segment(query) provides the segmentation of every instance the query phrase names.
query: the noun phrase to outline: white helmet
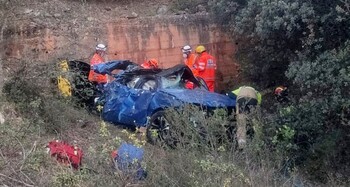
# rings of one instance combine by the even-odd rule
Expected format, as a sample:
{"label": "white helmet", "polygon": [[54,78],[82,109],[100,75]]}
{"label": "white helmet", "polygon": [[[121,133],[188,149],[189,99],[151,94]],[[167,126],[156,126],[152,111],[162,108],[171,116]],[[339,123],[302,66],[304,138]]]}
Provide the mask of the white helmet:
{"label": "white helmet", "polygon": [[107,47],[103,44],[99,44],[96,46],[96,50],[105,51],[106,51]]}
{"label": "white helmet", "polygon": [[192,51],[192,49],[189,45],[185,45],[182,49],[183,54],[184,53],[187,53]]}

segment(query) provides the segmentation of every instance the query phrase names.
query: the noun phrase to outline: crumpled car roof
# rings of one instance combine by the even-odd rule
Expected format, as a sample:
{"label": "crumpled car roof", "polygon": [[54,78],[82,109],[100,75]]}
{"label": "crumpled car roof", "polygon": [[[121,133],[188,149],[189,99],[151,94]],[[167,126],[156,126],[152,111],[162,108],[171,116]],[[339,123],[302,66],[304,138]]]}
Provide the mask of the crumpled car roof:
{"label": "crumpled car roof", "polygon": [[153,74],[153,75],[157,74],[157,76],[164,77],[180,72],[182,72],[182,77],[196,84],[199,84],[198,80],[195,77],[187,66],[183,64],[179,64],[173,67],[166,69],[145,69],[143,68],[139,65],[131,61],[127,60],[112,60],[114,61],[109,61],[103,64],[95,65],[94,67],[94,71],[101,74],[105,74],[112,75],[112,71],[116,69],[123,70],[118,76],[121,76],[122,73],[124,77],[130,75],[142,75]]}

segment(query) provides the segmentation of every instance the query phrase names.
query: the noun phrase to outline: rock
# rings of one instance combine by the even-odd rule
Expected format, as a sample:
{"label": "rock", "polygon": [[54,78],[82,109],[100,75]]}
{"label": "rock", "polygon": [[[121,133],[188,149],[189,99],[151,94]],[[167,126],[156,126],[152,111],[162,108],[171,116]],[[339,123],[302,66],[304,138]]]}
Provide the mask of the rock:
{"label": "rock", "polygon": [[105,7],[106,12],[107,11],[111,11],[112,9],[109,7]]}
{"label": "rock", "polygon": [[134,12],[132,12],[130,16],[129,14],[127,17],[129,19],[133,19],[138,17],[138,14]]}
{"label": "rock", "polygon": [[41,13],[38,11],[34,13],[34,17],[35,15],[36,17],[40,15]]}
{"label": "rock", "polygon": [[0,124],[1,124],[5,123],[5,119],[2,113],[0,113]]}
{"label": "rock", "polygon": [[163,15],[167,13],[169,9],[168,6],[164,5],[161,5],[157,10],[157,15]]}
{"label": "rock", "polygon": [[132,16],[137,17],[138,17],[138,14],[134,12],[132,12]]}
{"label": "rock", "polygon": [[29,14],[30,13],[34,11],[31,9],[25,9],[24,12],[25,14]]}
{"label": "rock", "polygon": [[90,21],[94,21],[94,18],[92,17],[88,17],[87,20]]}
{"label": "rock", "polygon": [[58,18],[62,16],[61,14],[57,13],[55,13],[54,16],[56,18]]}
{"label": "rock", "polygon": [[47,12],[43,13],[43,16],[45,17],[49,17],[53,16],[49,13],[45,13]]}

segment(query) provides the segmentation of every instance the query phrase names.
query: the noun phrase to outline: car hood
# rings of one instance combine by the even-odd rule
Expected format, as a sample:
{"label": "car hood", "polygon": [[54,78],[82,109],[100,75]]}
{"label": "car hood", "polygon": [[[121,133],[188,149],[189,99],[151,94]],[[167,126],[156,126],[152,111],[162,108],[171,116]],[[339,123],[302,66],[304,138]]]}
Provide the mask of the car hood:
{"label": "car hood", "polygon": [[200,105],[208,107],[220,107],[218,108],[225,107],[234,107],[236,102],[236,100],[225,95],[216,93],[214,92],[209,92],[205,90],[197,89],[192,90],[184,89],[161,89],[160,92],[163,92],[170,95],[183,102],[187,103]]}

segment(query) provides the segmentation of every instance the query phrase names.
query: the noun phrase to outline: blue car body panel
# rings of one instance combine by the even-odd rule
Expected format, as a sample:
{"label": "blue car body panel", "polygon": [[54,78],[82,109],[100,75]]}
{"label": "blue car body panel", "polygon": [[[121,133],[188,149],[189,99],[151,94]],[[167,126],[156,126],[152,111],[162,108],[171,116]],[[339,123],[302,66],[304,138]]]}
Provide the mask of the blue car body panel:
{"label": "blue car body panel", "polygon": [[182,102],[200,105],[216,108],[229,107],[234,107],[235,105],[235,100],[231,99],[225,95],[198,89],[199,90],[193,89],[195,90],[185,89],[162,89],[164,90],[159,90],[165,92],[182,101]]}
{"label": "blue car body panel", "polygon": [[146,115],[147,117],[147,112],[149,104],[151,101],[154,94],[150,91],[139,89],[135,89],[129,88],[116,82],[109,83],[109,85],[105,87],[105,97],[106,101],[103,108],[102,117],[105,120],[117,124],[121,124],[134,126],[138,126],[146,124],[147,120]]}
{"label": "blue car body panel", "polygon": [[118,69],[122,70],[126,70],[130,65],[130,67],[134,67],[138,64],[136,64],[128,60],[112,60],[114,61],[109,61],[102,64],[95,65],[93,66],[93,70],[98,73],[104,74],[108,74],[111,75],[113,70]]}
{"label": "blue car body panel", "polygon": [[151,116],[153,113],[161,109],[172,107],[180,107],[186,104],[192,104],[212,108],[235,108],[235,100],[225,95],[211,92],[201,89],[193,89],[193,90],[181,88],[158,88],[154,90],[147,90],[131,88],[124,84],[119,80],[123,79],[123,74],[128,73],[128,69],[134,69],[135,64],[130,63],[130,61],[112,61],[105,64],[101,64],[94,67],[94,70],[99,73],[108,74],[112,71],[111,69],[115,68],[123,70],[123,72],[118,74],[115,81],[112,82],[105,85],[104,90],[104,97],[105,101],[102,113],[102,118],[107,121],[117,124],[122,124],[127,126],[138,127],[147,125],[147,117]]}

